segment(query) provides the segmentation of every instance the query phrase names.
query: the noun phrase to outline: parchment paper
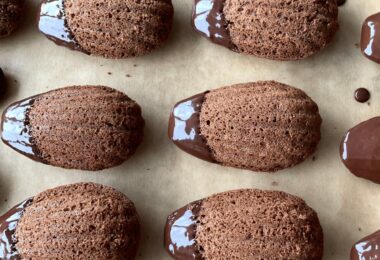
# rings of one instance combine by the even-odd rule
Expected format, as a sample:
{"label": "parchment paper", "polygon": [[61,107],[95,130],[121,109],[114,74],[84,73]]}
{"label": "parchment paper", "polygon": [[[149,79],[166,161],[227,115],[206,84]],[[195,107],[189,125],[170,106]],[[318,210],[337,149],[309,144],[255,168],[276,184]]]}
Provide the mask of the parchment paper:
{"label": "parchment paper", "polygon": [[[339,143],[346,130],[362,121],[380,114],[380,66],[364,58],[355,44],[359,42],[361,25],[366,17],[380,10],[380,0],[349,0],[340,9],[340,30],[333,44],[319,54],[304,61],[290,62],[276,62],[237,54],[209,42],[195,33],[190,27],[191,0],[174,0],[175,12],[174,29],[169,41],[164,47],[144,57],[121,60],[107,60],[102,58],[92,57],[57,46],[39,33],[35,24],[38,1],[28,0],[27,14],[22,27],[14,36],[0,41],[0,66],[4,68],[11,88],[6,97],[1,100],[1,110],[13,101],[60,87],[79,84],[97,84],[110,86],[125,92],[142,106],[146,121],[145,138],[137,153],[128,161],[121,166],[97,173],[66,170],[36,163],[0,143],[0,213],[4,212],[17,203],[46,189],[60,185],[84,181],[90,181],[112,186],[123,192],[134,201],[141,217],[143,236],[138,259],[169,259],[163,248],[163,232],[166,216],[174,210],[190,202],[215,193],[232,189],[247,188],[275,189],[285,191],[302,197],[318,212],[325,233],[325,259],[348,259],[350,249],[353,243],[364,236],[380,229],[380,186],[355,177],[346,170],[339,158]],[[170,111],[175,102],[197,93],[229,84],[272,79],[304,89],[318,104],[323,118],[322,139],[314,161],[310,159],[296,167],[273,174],[261,174],[214,165],[197,159],[177,149],[167,137],[167,122]],[[367,87],[372,93],[370,105],[357,103],[353,98],[353,91],[359,87]]]}

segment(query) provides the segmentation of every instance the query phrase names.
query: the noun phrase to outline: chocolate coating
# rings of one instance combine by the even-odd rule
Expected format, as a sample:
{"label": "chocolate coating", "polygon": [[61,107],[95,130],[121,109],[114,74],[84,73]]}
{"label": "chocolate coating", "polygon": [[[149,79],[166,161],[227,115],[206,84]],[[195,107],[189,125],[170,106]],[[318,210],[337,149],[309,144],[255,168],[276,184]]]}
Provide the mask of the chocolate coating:
{"label": "chocolate coating", "polygon": [[350,259],[353,260],[365,260],[378,259],[380,256],[380,230],[362,239],[356,243],[354,245],[351,250]]}
{"label": "chocolate coating", "polygon": [[41,158],[40,153],[36,147],[34,143],[31,135],[29,123],[28,114],[31,108],[35,101],[36,96],[16,102],[11,105],[3,112],[1,128],[2,134],[1,138],[4,143],[13,149],[19,152],[32,159],[40,162],[44,162]]}
{"label": "chocolate coating", "polygon": [[211,162],[215,162],[211,152],[206,143],[206,142],[200,133],[200,122],[199,118],[202,105],[206,93],[202,93],[179,102],[175,105],[169,119],[169,123],[168,132],[169,137],[179,148],[188,153],[198,158]]}
{"label": "chocolate coating", "polygon": [[198,32],[211,41],[217,44],[225,47],[235,51],[237,49],[232,42],[223,13],[224,0],[195,0],[195,3],[193,7],[192,23],[194,30]]}
{"label": "chocolate coating", "polygon": [[370,93],[367,89],[363,88],[360,88],[356,90],[354,96],[356,101],[360,102],[361,103],[367,102],[370,98]]}
{"label": "chocolate coating", "polygon": [[40,8],[40,12],[38,22],[39,29],[47,38],[51,40],[58,45],[66,47],[70,49],[80,51],[89,54],[78,44],[73,35],[70,29],[67,25],[67,23],[65,19],[64,0],[44,0],[41,4]]}
{"label": "chocolate coating", "polygon": [[0,217],[0,259],[5,259],[16,260],[21,259],[17,250],[15,246],[16,241],[14,236],[18,223],[24,212],[25,208],[29,206],[32,202],[32,199],[28,199],[11,209],[6,213]]}
{"label": "chocolate coating", "polygon": [[195,202],[191,203],[184,207],[174,212],[168,217],[167,222],[165,227],[164,242],[166,251],[175,259],[187,260],[194,259],[201,260],[203,258],[196,245],[195,237],[196,233],[196,227],[198,215],[201,208],[202,201],[200,200]]}
{"label": "chocolate coating", "polygon": [[356,176],[367,179],[380,184],[380,117],[376,117],[361,123],[350,130],[346,134],[340,145],[340,154],[343,162],[348,169]]}
{"label": "chocolate coating", "polygon": [[380,63],[380,35],[379,31],[380,21],[380,13],[378,13],[368,17],[364,22],[362,27],[361,38],[361,43],[360,41],[361,49],[362,53],[369,59],[377,63]]}

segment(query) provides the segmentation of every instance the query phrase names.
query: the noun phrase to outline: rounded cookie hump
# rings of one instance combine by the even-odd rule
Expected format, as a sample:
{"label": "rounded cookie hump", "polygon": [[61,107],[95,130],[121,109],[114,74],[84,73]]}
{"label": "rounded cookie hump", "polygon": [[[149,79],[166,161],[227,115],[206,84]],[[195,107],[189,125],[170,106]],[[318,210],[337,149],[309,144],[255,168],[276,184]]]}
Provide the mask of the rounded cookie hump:
{"label": "rounded cookie hump", "polygon": [[140,231],[138,215],[134,205],[125,195],[112,188],[92,183],[79,183],[60,187],[45,191],[34,197],[32,204],[26,208],[17,226],[15,235],[17,240],[16,247],[22,259],[133,259],[136,254],[139,242]]}
{"label": "rounded cookie hump", "polygon": [[293,1],[279,0],[225,0],[225,4],[223,10],[232,42],[236,47],[237,51],[240,52],[274,60],[296,60],[303,59],[318,52],[331,42],[338,29],[338,8],[336,0],[297,0]]}
{"label": "rounded cookie hump", "polygon": [[144,120],[141,115],[141,109],[139,105],[123,93],[109,87],[95,86],[74,86],[59,89],[37,96],[28,114],[31,136],[41,159],[48,164],[70,169],[95,170],[101,170],[119,165],[133,155],[143,137]]}
{"label": "rounded cookie hump", "polygon": [[66,0],[64,3],[68,26],[79,45],[86,51],[92,54],[109,58],[123,58],[143,55],[161,46],[168,38],[171,30],[173,19],[173,8],[171,0],[116,0],[112,1],[94,0]]}
{"label": "rounded cookie hump", "polygon": [[0,38],[6,37],[8,36],[14,31],[18,28],[20,21],[22,17],[24,6],[24,0],[1,0],[0,3]]}
{"label": "rounded cookie hump", "polygon": [[196,236],[196,241],[204,259],[286,259],[309,260],[321,260],[323,255],[323,232],[317,214],[301,199],[283,192],[273,191],[247,190],[238,190],[217,194],[203,200],[197,221]]}
{"label": "rounded cookie hump", "polygon": [[316,103],[301,90],[290,86],[273,81],[264,81],[253,83],[239,84],[214,90],[206,94],[200,113],[200,132],[206,141],[216,161],[223,165],[263,172],[272,172],[293,166],[303,161],[309,156],[314,153],[320,140],[320,127],[322,121]]}

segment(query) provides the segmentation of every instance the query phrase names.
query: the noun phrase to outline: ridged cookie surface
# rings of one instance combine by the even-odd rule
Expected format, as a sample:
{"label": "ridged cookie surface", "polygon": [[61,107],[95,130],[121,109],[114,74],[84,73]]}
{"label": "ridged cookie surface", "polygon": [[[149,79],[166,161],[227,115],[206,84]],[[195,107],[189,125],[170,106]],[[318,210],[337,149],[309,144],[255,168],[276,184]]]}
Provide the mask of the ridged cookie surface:
{"label": "ridged cookie surface", "polygon": [[17,29],[22,18],[22,15],[24,7],[24,0],[1,0],[0,3],[0,38],[8,36],[14,31]]}
{"label": "ridged cookie surface", "polygon": [[67,22],[76,40],[82,48],[92,54],[103,56],[110,58],[120,58],[143,55],[162,45],[162,44],[168,37],[171,30],[173,15],[173,7],[170,0],[117,0],[113,1],[93,0],[65,0],[65,10],[67,17]]}
{"label": "ridged cookie surface", "polygon": [[[260,82],[241,84],[221,88],[199,95],[197,99],[191,98],[191,101],[182,101],[177,104],[173,110],[169,126],[169,136],[180,148],[200,158],[205,159],[207,154],[210,161],[229,166],[257,171],[271,172],[290,167],[300,163],[315,152],[320,139],[320,127],[322,121],[316,103],[301,90],[290,86],[273,81],[264,81]],[[189,119],[187,115],[195,110],[189,106],[189,102],[197,109],[197,120]]]}
{"label": "ridged cookie surface", "polygon": [[21,259],[118,259],[123,260],[135,258],[139,241],[139,220],[134,204],[123,194],[110,187],[92,183],[79,183],[76,184],[58,187],[41,193],[34,197],[32,202],[24,211],[22,216],[17,225],[15,236],[17,240],[16,247]]}
{"label": "ridged cookie surface", "polygon": [[71,168],[87,170],[99,170],[112,167],[120,164],[129,158],[135,151],[143,136],[144,121],[141,115],[141,109],[139,105],[123,93],[108,87],[96,86],[74,86],[54,90],[13,104],[7,108],[3,115],[2,128],[2,138],[4,142],[16,150],[33,159],[48,164],[65,168]]}
{"label": "ridged cookie surface", "polygon": [[176,259],[274,259],[319,260],[323,258],[323,232],[316,213],[301,199],[283,192],[273,191],[247,190],[237,190],[217,194],[193,203],[175,212],[168,217],[165,236],[165,246],[169,253]]}

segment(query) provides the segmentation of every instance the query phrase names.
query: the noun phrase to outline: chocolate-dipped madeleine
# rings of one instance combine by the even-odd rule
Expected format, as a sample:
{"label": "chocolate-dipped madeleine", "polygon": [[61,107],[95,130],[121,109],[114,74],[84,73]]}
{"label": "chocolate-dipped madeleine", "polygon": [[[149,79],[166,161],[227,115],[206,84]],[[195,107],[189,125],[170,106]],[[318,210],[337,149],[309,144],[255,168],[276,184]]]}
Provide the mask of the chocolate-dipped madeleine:
{"label": "chocolate-dipped madeleine", "polygon": [[336,0],[317,1],[311,0],[294,0],[290,2],[283,0],[194,0],[192,24],[196,31],[213,42],[237,52],[275,60],[297,60],[306,58],[318,52],[331,42],[338,29],[338,6]]}
{"label": "chocolate-dipped madeleine", "polygon": [[320,127],[322,121],[316,103],[301,90],[290,86],[273,81],[261,81],[261,82],[241,84],[221,88],[200,94],[176,103],[169,120],[169,138],[181,149],[199,158],[224,165],[256,171],[271,172],[290,167],[300,163],[315,152],[320,139]]}
{"label": "chocolate-dipped madeleine", "polygon": [[116,166],[128,159],[135,151],[142,140],[144,123],[139,105],[123,93],[112,88],[100,86],[72,86],[58,89],[22,100],[9,106],[3,113],[1,129],[3,142],[15,150],[34,160],[51,165],[69,169],[100,170]]}
{"label": "chocolate-dipped madeleine", "polygon": [[249,189],[224,192],[192,203],[172,213],[167,219],[165,230],[165,248],[172,257],[179,260],[186,259],[210,260],[215,259],[282,259],[307,260],[321,260],[323,255],[323,232],[316,213],[302,199],[283,192],[273,191],[265,191]]}
{"label": "chocolate-dipped madeleine", "polygon": [[367,260],[378,259],[380,255],[380,246],[379,248],[380,240],[380,230],[379,230],[355,243],[351,249],[350,260]]}
{"label": "chocolate-dipped madeleine", "polygon": [[380,13],[376,13],[376,14],[370,16],[363,22],[361,36],[361,43],[360,41],[361,50],[364,56],[373,61],[377,63],[380,63]]}
{"label": "chocolate-dipped madeleine", "polygon": [[47,190],[25,201],[12,209],[0,218],[0,259],[7,259],[93,259],[110,259],[127,260],[134,259],[138,248],[140,233],[139,219],[134,203],[123,194],[110,187],[92,183],[78,183]]}
{"label": "chocolate-dipped madeleine", "polygon": [[171,30],[173,19],[173,8],[171,0],[145,0],[141,1],[131,0],[116,0],[112,1],[94,0],[44,0],[41,5],[39,20],[39,30],[51,40],[60,45],[89,54],[100,56],[107,58],[124,58],[143,55],[161,46],[168,38]]}

